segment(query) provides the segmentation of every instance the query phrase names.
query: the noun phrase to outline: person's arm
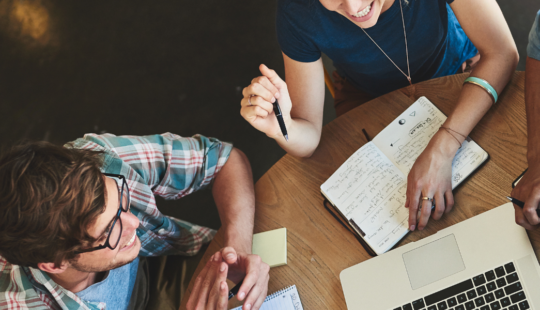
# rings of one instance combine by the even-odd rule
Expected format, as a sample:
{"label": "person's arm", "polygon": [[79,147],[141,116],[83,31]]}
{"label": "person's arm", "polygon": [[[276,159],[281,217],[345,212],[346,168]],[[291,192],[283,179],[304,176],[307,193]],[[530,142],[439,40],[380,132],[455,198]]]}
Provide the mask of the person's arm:
{"label": "person's arm", "polygon": [[[293,60],[283,53],[285,69],[286,83],[272,70],[268,69],[265,65],[259,66],[262,76],[255,78],[249,86],[244,89],[243,93],[244,97],[241,102],[241,114],[252,126],[274,139],[288,153],[294,156],[303,157],[310,157],[317,147],[321,137],[325,89],[324,78],[324,70],[321,57],[317,61],[305,63]],[[274,113],[272,104],[276,98],[279,102],[287,129],[289,139],[287,142],[281,132]]]}
{"label": "person's arm", "polygon": [[255,201],[253,181],[251,168],[248,160],[244,153],[235,148],[233,148],[227,161],[215,178],[212,190],[213,196],[220,216],[222,227],[225,232],[225,246],[233,247],[236,251],[248,254],[251,254],[253,229],[254,225]]}
{"label": "person's arm", "polygon": [[525,97],[527,120],[528,143],[527,152],[528,170],[512,191],[511,196],[525,202],[523,210],[519,206],[514,206],[516,213],[516,223],[527,229],[534,229],[540,222],[540,220],[536,212],[540,203],[540,86],[540,61],[533,58],[527,57],[526,64]]}
{"label": "person's arm", "polygon": [[[451,184],[451,164],[455,154],[459,147],[457,139],[462,142],[493,104],[493,98],[483,89],[473,84],[465,84],[462,90],[454,110],[443,125],[461,134],[453,134],[445,130],[441,130],[433,137],[428,146],[416,161],[408,177],[407,201],[406,206],[410,208],[409,225],[412,231],[416,228],[418,207],[422,195],[435,199],[435,210],[433,214],[433,219],[439,219],[445,211],[449,212],[453,206],[453,198]],[[518,52],[509,29],[500,8],[495,0],[456,0],[450,5],[465,32],[472,42],[477,48],[481,56],[479,62],[470,75],[488,81],[495,90],[500,94],[510,79],[517,65],[519,59]],[[423,229],[427,224],[431,211],[431,203],[425,200],[422,205],[418,228]]]}

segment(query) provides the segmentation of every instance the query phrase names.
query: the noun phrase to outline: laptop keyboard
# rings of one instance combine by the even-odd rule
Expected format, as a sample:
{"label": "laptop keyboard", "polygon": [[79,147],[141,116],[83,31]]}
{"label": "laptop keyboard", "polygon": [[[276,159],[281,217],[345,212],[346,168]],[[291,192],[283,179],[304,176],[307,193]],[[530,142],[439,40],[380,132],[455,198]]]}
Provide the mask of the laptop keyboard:
{"label": "laptop keyboard", "polygon": [[486,272],[477,276],[434,293],[402,306],[393,310],[469,310],[475,309],[482,310],[525,310],[530,308],[518,276],[516,272],[514,264],[511,262],[505,265]]}

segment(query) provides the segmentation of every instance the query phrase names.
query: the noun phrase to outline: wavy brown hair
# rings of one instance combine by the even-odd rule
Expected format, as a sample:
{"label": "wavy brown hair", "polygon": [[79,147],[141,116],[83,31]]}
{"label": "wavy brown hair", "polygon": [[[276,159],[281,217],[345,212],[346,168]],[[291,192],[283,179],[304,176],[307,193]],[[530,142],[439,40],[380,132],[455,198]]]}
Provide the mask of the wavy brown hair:
{"label": "wavy brown hair", "polygon": [[32,142],[14,147],[0,156],[0,255],[13,264],[37,268],[38,263],[54,262],[57,267],[64,261],[75,258],[77,250],[96,241],[87,231],[90,226],[105,209],[106,197],[104,179],[100,170],[103,152],[75,149],[69,149],[46,142]]}

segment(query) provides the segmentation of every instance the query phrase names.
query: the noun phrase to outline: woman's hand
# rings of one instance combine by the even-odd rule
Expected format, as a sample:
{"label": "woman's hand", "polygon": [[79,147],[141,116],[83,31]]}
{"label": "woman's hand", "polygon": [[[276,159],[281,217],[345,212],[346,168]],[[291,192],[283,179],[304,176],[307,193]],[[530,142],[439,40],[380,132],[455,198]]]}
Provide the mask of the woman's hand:
{"label": "woman's hand", "polygon": [[261,131],[271,138],[283,137],[278,123],[273,111],[273,103],[279,99],[279,103],[284,121],[287,128],[289,128],[291,123],[291,118],[290,113],[292,105],[287,88],[286,83],[279,77],[275,71],[270,69],[262,63],[259,68],[263,75],[253,79],[250,85],[243,89],[243,94],[244,98],[241,101],[241,114],[252,126]]}
{"label": "woman's hand", "polygon": [[516,223],[529,230],[535,229],[540,224],[540,220],[537,214],[537,210],[540,202],[540,166],[533,163],[528,169],[516,186],[512,191],[511,196],[526,203],[523,209],[515,205],[514,206]]}
{"label": "woman's hand", "polygon": [[[421,230],[426,226],[432,211],[432,205],[435,204],[434,211],[432,217],[436,220],[440,219],[444,213],[448,213],[452,208],[454,204],[451,179],[452,171],[452,162],[458,147],[459,142],[444,130],[440,130],[432,139],[426,148],[417,159],[408,175],[407,194],[405,207],[409,209],[409,230],[414,231],[416,227]],[[422,197],[433,198],[433,201],[426,200],[422,200]],[[420,212],[420,218],[417,225],[417,217]],[[421,209],[419,213],[419,206]]]}

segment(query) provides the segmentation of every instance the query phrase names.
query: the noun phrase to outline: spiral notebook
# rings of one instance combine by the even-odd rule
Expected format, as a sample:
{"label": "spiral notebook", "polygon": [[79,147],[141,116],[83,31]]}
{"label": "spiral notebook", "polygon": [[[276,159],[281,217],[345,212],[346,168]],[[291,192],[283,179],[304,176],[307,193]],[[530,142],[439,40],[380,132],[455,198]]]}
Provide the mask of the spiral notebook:
{"label": "spiral notebook", "polygon": [[[303,309],[296,286],[293,285],[267,296],[260,310],[303,310]],[[242,306],[232,309],[233,310],[242,310]]]}
{"label": "spiral notebook", "polygon": [[[321,187],[321,191],[338,213],[367,244],[377,256],[389,250],[408,233],[408,221],[409,211],[405,208],[407,184],[407,176],[417,158],[426,147],[431,139],[437,132],[446,119],[445,115],[425,97],[421,97],[373,139],[364,145],[345,161],[342,165]],[[467,137],[454,157],[452,165],[452,189],[457,186],[483,164],[490,157],[476,142]]]}

